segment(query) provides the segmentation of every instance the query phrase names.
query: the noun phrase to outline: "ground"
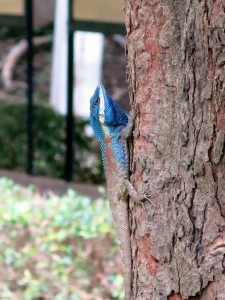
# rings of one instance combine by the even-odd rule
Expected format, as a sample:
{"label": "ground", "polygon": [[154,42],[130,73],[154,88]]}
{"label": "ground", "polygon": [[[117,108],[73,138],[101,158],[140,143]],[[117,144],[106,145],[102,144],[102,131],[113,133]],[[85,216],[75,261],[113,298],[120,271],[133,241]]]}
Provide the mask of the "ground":
{"label": "ground", "polygon": [[49,178],[38,176],[30,176],[24,173],[18,172],[16,171],[0,170],[0,177],[6,177],[11,179],[15,182],[21,185],[26,187],[31,185],[35,186],[38,191],[42,194],[51,191],[59,195],[62,195],[66,193],[68,189],[72,188],[80,194],[83,195],[87,195],[91,197],[93,199],[97,199],[100,195],[99,191],[98,190],[98,186],[89,184],[81,183],[69,183],[62,180],[57,179],[53,178]]}

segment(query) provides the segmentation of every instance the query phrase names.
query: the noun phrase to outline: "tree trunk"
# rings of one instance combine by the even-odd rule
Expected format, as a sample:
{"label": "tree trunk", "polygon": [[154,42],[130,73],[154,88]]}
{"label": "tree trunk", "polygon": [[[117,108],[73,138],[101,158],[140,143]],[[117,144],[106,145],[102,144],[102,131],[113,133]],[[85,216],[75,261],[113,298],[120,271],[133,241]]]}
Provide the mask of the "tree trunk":
{"label": "tree trunk", "polygon": [[133,261],[133,299],[170,300],[198,299],[205,300],[225,300],[225,292],[225,157],[224,153],[225,129],[225,0],[152,0],[148,1],[136,0],[125,0],[125,5],[127,36],[128,77],[131,103],[133,111],[137,113],[135,122],[131,169],[132,173],[131,180],[137,190],[149,192],[153,203],[145,202],[145,208],[137,205],[131,206],[132,249]]}

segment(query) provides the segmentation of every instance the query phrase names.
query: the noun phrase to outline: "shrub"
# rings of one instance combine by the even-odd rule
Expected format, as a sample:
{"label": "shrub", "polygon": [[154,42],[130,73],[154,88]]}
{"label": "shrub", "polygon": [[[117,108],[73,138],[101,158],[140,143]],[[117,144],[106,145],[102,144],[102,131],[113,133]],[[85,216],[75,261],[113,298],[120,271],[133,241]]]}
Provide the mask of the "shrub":
{"label": "shrub", "polygon": [[120,261],[118,253],[118,247],[115,241],[115,233],[107,201],[100,199],[94,202],[87,197],[79,195],[70,189],[65,196],[59,197],[52,193],[48,193],[44,197],[39,194],[31,187],[26,189],[14,184],[11,180],[1,177],[0,182],[0,263],[2,272],[0,272],[0,299],[47,300],[100,299],[122,299],[122,276],[118,274]]}
{"label": "shrub", "polygon": [[[42,105],[35,105],[34,110],[34,120],[33,124],[34,140],[34,173],[40,175],[46,175],[54,177],[63,178],[64,176],[65,155],[66,151],[65,142],[65,118],[58,114],[48,106]],[[25,169],[26,164],[27,146],[26,121],[26,106],[23,104],[15,104],[4,102],[0,102],[0,168],[17,169]],[[89,125],[89,121],[76,116],[73,142],[75,151],[74,168],[75,177],[77,180],[94,182],[98,183],[103,181],[102,165],[100,159],[98,146],[95,140],[86,134],[86,130]]]}

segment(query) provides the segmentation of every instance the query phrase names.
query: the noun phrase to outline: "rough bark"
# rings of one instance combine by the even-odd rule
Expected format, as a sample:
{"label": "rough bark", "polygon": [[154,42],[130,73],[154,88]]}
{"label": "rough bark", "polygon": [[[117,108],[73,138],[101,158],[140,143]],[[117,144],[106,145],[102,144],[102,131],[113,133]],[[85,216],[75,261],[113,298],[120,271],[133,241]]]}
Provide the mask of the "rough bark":
{"label": "rough bark", "polygon": [[134,299],[175,300],[193,299],[210,300],[225,300],[225,294],[225,163],[224,147],[225,137],[225,2],[221,0],[125,0],[127,37],[128,77],[132,109],[137,113],[134,130],[132,161],[132,181],[137,190],[150,191],[155,207],[146,201],[145,209],[141,206],[131,207],[132,246],[133,264],[133,285]]}

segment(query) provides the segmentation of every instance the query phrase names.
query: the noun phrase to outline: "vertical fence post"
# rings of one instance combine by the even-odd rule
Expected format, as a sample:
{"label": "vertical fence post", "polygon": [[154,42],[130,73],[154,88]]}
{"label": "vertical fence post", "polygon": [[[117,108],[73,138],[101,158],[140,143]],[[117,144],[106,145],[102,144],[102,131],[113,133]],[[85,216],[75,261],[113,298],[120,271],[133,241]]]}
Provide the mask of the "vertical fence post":
{"label": "vertical fence post", "polygon": [[32,40],[33,30],[33,0],[25,0],[25,7],[26,29],[27,51],[27,173],[31,175],[33,174],[33,44]]}
{"label": "vertical fence post", "polygon": [[73,177],[73,157],[74,153],[73,144],[73,108],[73,97],[74,75],[74,57],[73,34],[73,30],[72,26],[73,16],[73,0],[68,0],[68,23],[67,27],[68,39],[68,45],[67,68],[67,85],[68,83],[67,90],[67,105],[66,128],[66,167],[65,165],[66,173],[66,179],[67,181],[71,181]]}

